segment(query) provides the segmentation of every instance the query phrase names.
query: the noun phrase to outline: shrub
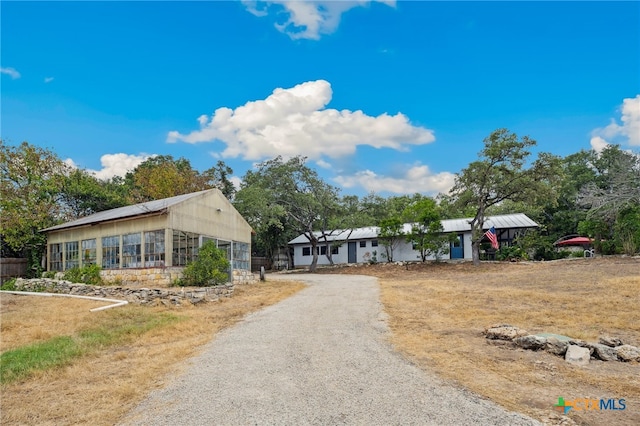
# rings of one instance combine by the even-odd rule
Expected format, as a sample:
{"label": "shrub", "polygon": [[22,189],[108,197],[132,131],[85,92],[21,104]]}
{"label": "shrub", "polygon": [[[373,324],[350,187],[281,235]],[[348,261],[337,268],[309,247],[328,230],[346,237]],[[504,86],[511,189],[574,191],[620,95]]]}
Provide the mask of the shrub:
{"label": "shrub", "polygon": [[526,251],[522,248],[517,246],[502,246],[495,255],[498,260],[528,260],[528,255]]}
{"label": "shrub", "polygon": [[100,284],[102,281],[100,275],[101,268],[97,265],[85,265],[87,266],[73,268],[66,271],[63,276],[63,279],[69,281],[76,283],[93,284],[91,285]]}
{"label": "shrub", "polygon": [[16,278],[12,278],[4,282],[0,288],[0,290],[9,291],[15,291],[16,289],[15,282],[16,284]]}
{"label": "shrub", "polygon": [[226,251],[216,247],[215,242],[211,241],[206,241],[199,250],[197,260],[188,263],[184,270],[181,284],[193,286],[209,286],[220,285],[228,282],[228,271],[230,266],[229,262],[226,258]]}
{"label": "shrub", "polygon": [[46,271],[48,272],[44,272],[42,275],[43,278],[54,279],[56,274],[56,272],[54,271]]}

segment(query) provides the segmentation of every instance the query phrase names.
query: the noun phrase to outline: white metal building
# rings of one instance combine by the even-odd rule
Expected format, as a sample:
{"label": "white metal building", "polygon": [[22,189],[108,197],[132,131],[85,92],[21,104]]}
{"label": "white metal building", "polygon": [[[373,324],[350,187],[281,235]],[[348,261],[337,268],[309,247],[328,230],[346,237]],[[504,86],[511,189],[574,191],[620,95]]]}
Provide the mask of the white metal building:
{"label": "white metal building", "polygon": [[[368,263],[375,257],[378,262],[385,262],[381,255],[385,252],[385,247],[378,243],[379,227],[365,227],[353,229],[332,231],[325,241],[320,242],[317,249],[319,252],[318,265],[329,265],[326,255],[326,250],[333,250],[332,258],[335,264],[356,263]],[[487,217],[484,224],[485,231],[494,226],[500,244],[509,244],[521,232],[526,229],[540,227],[537,223],[523,213]],[[450,244],[449,254],[443,256],[443,259],[472,259],[470,217],[460,219],[450,219],[441,221],[444,233],[455,233],[458,237],[455,243]],[[293,249],[293,261],[295,267],[309,266],[312,261],[311,244],[303,233],[288,243]],[[413,249],[412,243],[403,240],[393,251],[393,261],[420,261],[420,255],[418,251]],[[411,224],[404,224],[404,234],[408,233],[411,228]],[[321,236],[319,231],[314,235]]]}

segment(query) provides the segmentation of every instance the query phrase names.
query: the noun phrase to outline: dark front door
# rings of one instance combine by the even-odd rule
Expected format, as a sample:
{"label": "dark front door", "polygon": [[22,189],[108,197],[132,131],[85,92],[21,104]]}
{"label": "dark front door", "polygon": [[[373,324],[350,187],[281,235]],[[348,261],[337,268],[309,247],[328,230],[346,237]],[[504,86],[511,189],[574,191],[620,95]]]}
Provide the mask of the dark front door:
{"label": "dark front door", "polygon": [[453,259],[463,259],[464,257],[464,253],[463,234],[459,234],[454,242],[451,243],[450,248],[450,258]]}
{"label": "dark front door", "polygon": [[356,263],[357,261],[357,243],[355,242],[349,242],[348,245],[348,263]]}

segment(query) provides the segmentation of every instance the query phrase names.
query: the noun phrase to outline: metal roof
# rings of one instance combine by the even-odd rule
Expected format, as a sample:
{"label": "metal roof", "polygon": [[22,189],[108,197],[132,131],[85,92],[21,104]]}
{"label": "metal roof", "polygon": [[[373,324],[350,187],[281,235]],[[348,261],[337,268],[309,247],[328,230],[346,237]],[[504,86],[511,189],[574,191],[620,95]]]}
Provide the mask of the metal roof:
{"label": "metal roof", "polygon": [[41,230],[43,232],[58,230],[89,225],[114,220],[161,212],[169,207],[183,202],[187,200],[198,196],[210,190],[205,190],[197,192],[185,194],[163,199],[151,201],[104,211],[100,212],[75,220],[51,227]]}
{"label": "metal roof", "polygon": [[[489,229],[493,226],[497,229],[506,229],[539,227],[538,224],[523,213],[516,213],[518,214],[501,215],[486,217],[483,229]],[[364,227],[350,230],[334,230],[327,237],[327,242],[350,240],[373,239],[378,237],[379,227]],[[471,231],[471,227],[470,222],[473,218],[464,218],[460,219],[449,219],[441,221],[444,233],[459,232],[466,232]],[[303,233],[287,244],[302,244],[309,243],[309,241]],[[411,229],[412,223],[405,223],[403,226],[403,232],[408,233]],[[319,237],[323,234],[317,230],[314,234]]]}

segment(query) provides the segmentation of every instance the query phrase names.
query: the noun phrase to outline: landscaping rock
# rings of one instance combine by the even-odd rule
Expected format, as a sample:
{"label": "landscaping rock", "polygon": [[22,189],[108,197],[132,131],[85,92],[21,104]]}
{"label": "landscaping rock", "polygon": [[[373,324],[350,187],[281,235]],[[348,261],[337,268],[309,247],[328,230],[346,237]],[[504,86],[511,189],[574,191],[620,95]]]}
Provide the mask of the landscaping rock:
{"label": "landscaping rock", "polygon": [[635,361],[640,361],[640,349],[634,346],[624,344],[615,348],[617,355],[619,359],[626,362]]}
{"label": "landscaping rock", "polygon": [[594,353],[595,357],[603,361],[617,361],[618,359],[617,352],[615,348],[602,344],[592,344],[594,349]]}
{"label": "landscaping rock", "polygon": [[594,351],[593,344],[590,343],[583,340],[577,339],[569,339],[569,344],[589,349],[591,355]]}
{"label": "landscaping rock", "polygon": [[586,347],[583,347],[572,344],[569,344],[567,350],[565,354],[565,361],[571,364],[577,365],[581,366],[588,365],[590,358],[590,349]]}
{"label": "landscaping rock", "polygon": [[552,337],[547,337],[546,342],[544,346],[544,350],[555,355],[562,356],[566,353],[569,343],[565,340],[561,340],[556,337],[550,336]]}
{"label": "landscaping rock", "polygon": [[525,336],[518,337],[513,340],[516,345],[524,349],[533,350],[537,350],[541,349],[546,345],[547,339],[543,337],[534,335],[529,335]]}
{"label": "landscaping rock", "polygon": [[508,341],[512,340],[517,337],[524,336],[528,334],[526,331],[514,326],[507,324],[497,324],[493,325],[485,330],[485,334],[487,339],[498,340],[503,340]]}
{"label": "landscaping rock", "polygon": [[623,343],[621,339],[615,337],[607,336],[600,336],[597,343],[611,347],[615,347],[623,345]]}

